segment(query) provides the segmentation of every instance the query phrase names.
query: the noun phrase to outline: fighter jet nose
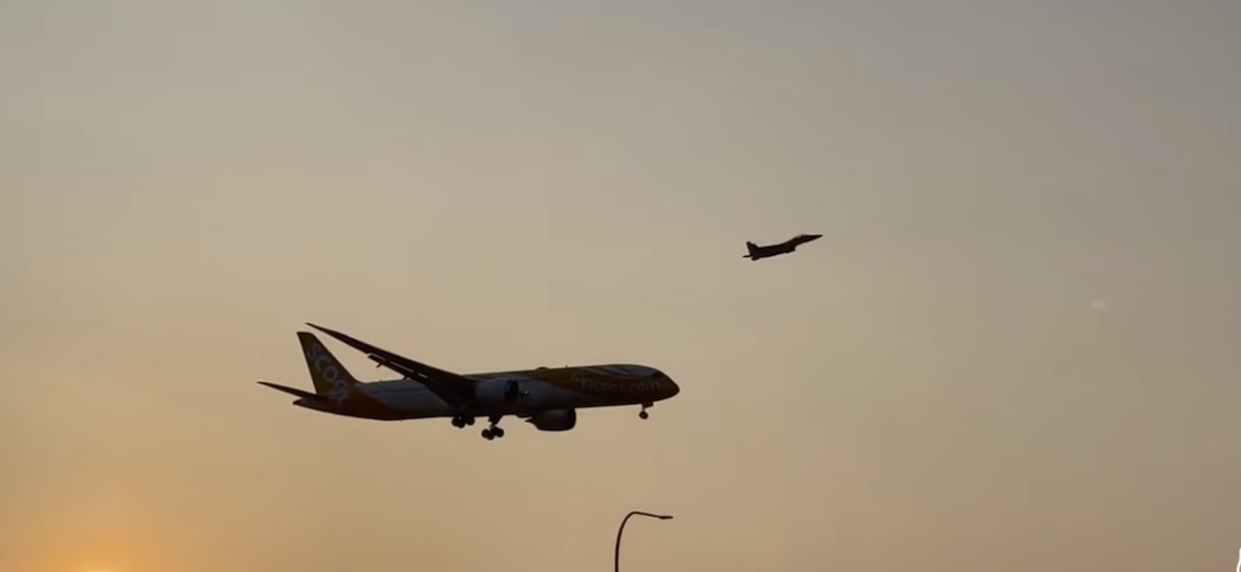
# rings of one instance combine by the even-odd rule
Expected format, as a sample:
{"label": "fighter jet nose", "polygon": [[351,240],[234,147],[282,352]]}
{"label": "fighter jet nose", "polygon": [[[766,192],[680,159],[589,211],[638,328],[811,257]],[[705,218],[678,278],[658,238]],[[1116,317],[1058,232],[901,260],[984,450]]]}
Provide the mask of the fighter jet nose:
{"label": "fighter jet nose", "polygon": [[808,234],[806,236],[808,240],[816,240],[822,237],[824,235],[820,234]]}

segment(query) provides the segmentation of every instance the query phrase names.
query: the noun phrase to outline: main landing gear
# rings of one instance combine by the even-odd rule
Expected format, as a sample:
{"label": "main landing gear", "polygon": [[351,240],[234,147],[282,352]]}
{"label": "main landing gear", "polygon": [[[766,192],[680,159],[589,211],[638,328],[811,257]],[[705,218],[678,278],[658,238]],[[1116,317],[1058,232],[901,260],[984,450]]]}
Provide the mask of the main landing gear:
{"label": "main landing gear", "polygon": [[[488,418],[489,422],[489,426],[481,431],[481,436],[488,441],[498,438],[502,438],[505,434],[505,430],[497,425],[503,416],[499,415],[493,415]],[[452,425],[457,428],[463,428],[466,426],[471,426],[475,424],[475,419],[473,416],[464,415],[451,418]]]}
{"label": "main landing gear", "polygon": [[489,427],[485,428],[481,431],[481,436],[488,441],[498,438],[502,438],[505,434],[504,429],[498,426],[498,424],[502,416],[489,416]]}
{"label": "main landing gear", "polygon": [[643,403],[642,408],[639,414],[639,419],[645,420],[649,418],[649,414],[647,411],[648,408],[653,407],[653,403]]}

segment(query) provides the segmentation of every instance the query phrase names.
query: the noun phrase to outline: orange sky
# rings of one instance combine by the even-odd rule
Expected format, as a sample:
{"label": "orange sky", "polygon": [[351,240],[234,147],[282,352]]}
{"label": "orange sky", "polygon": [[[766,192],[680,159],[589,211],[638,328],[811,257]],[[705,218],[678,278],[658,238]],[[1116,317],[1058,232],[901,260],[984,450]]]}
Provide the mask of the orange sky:
{"label": "orange sky", "polygon": [[[509,569],[608,570],[617,522],[631,508],[676,514],[672,522],[634,521],[626,535],[625,569],[747,571],[1233,570],[1241,540],[1238,352],[1241,348],[1241,159],[1241,5],[1233,0],[1049,2],[443,2],[43,2],[15,0],[0,5],[0,151],[0,381],[0,572],[304,572]],[[617,361],[650,364],[671,374],[683,391],[640,422],[636,408],[585,411],[572,433],[543,433],[509,419],[507,437],[491,443],[440,420],[385,424],[332,417],[296,408],[254,379],[310,387],[293,332],[310,320],[456,372]],[[774,242],[805,231],[826,235],[793,255],[754,263],[742,259],[744,241]],[[334,341],[332,348],[360,378],[383,374]]]}

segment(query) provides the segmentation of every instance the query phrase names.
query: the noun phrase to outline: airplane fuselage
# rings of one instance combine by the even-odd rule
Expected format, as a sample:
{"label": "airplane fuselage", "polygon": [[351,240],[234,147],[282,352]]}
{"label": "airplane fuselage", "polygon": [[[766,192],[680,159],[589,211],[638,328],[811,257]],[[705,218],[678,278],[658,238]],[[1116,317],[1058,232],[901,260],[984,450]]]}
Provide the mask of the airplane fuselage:
{"label": "airplane fuselage", "polygon": [[[477,381],[475,406],[469,413],[480,417],[499,416],[533,417],[545,411],[648,404],[671,398],[680,392],[676,383],[660,371],[644,366],[612,364],[608,365],[536,369],[532,370],[470,374],[463,376]],[[439,397],[422,383],[410,378],[357,383],[350,398],[341,402],[304,398],[296,400],[294,404],[311,409],[345,416],[388,421],[433,418],[452,418],[462,414],[459,410]]]}

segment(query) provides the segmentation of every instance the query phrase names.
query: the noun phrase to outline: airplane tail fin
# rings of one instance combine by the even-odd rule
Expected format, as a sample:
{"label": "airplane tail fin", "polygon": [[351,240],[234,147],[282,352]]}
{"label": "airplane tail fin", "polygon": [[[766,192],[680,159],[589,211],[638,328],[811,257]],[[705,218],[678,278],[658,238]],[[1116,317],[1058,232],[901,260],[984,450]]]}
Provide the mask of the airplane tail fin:
{"label": "airplane tail fin", "polygon": [[304,353],[316,393],[340,403],[350,396],[359,382],[313,334],[308,332],[298,332],[297,335]]}
{"label": "airplane tail fin", "polygon": [[754,257],[756,253],[758,248],[756,244],[750,241],[746,241],[746,246],[749,254],[743,257],[751,258]]}

